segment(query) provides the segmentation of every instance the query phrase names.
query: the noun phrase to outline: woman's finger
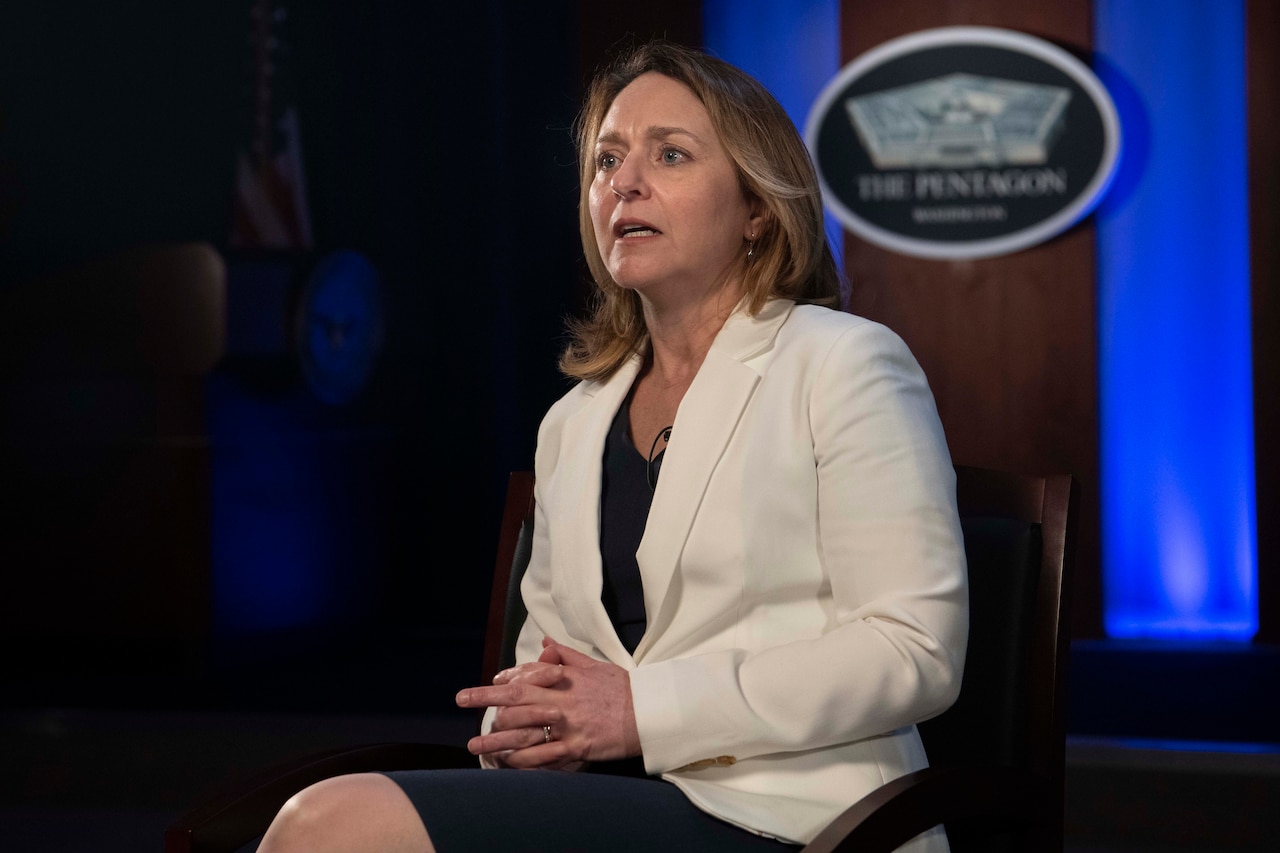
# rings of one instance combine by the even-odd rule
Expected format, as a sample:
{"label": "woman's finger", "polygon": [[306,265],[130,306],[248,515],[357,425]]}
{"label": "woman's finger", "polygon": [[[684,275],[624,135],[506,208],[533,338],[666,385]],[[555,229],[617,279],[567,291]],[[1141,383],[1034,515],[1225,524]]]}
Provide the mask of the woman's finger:
{"label": "woman's finger", "polygon": [[544,648],[539,661],[562,664],[568,666],[593,666],[601,662],[572,648],[550,641]]}
{"label": "woman's finger", "polygon": [[517,769],[559,769],[576,763],[577,759],[567,744],[554,740],[550,742],[538,743],[532,746],[511,751],[503,756],[504,766]]}
{"label": "woman's finger", "polygon": [[502,685],[472,687],[461,690],[456,697],[457,706],[465,708],[481,708],[493,706],[511,706],[527,704],[537,704],[551,698],[546,687],[524,681],[515,681]]}
{"label": "woman's finger", "polygon": [[501,671],[494,677],[493,685],[501,685],[521,681],[545,687],[553,686],[564,678],[563,668],[556,665],[540,662],[524,664]]}
{"label": "woman's finger", "polygon": [[[471,738],[467,745],[469,751],[476,755],[504,753],[503,762],[513,767],[534,767],[565,759],[567,752],[565,745],[553,738],[549,740],[544,726],[534,726],[489,733]],[[536,749],[535,753],[517,758],[513,763],[512,757]]]}
{"label": "woman's finger", "polygon": [[500,707],[495,714],[491,730],[496,731],[510,730],[524,728],[540,728],[545,725],[555,725],[563,719],[562,710],[556,706],[528,705],[519,706]]}

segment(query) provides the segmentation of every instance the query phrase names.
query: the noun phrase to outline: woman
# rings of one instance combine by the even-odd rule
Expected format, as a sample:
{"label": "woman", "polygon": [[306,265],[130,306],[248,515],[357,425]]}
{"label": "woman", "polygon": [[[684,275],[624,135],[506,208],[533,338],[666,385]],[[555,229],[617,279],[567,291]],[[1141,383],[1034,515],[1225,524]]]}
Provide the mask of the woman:
{"label": "woman", "polygon": [[[538,434],[535,542],[522,590],[529,615],[518,640],[517,666],[457,695],[460,707],[487,708],[482,734],[468,744],[484,766],[596,771],[525,773],[430,772],[344,777],[308,789],[285,808],[264,841],[263,850],[595,849],[748,849],[806,842],[843,809],[886,781],[927,764],[914,724],[946,709],[957,693],[967,629],[965,570],[950,461],[926,380],[900,339],[879,325],[823,306],[837,301],[839,277],[823,237],[820,197],[807,152],[784,112],[756,81],[721,61],[676,46],[650,43],[620,59],[595,80],[579,124],[582,237],[599,298],[595,315],[578,326],[561,368],[582,381],[549,411]],[[915,850],[947,849],[939,829],[916,840]]]}

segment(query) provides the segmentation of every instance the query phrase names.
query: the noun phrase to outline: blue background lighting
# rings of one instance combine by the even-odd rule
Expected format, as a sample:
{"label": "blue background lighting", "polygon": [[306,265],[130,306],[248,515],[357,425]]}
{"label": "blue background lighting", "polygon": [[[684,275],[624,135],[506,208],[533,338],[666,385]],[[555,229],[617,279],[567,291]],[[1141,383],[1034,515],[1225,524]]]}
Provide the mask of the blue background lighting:
{"label": "blue background lighting", "polygon": [[1099,390],[1105,629],[1111,637],[1250,639],[1257,629],[1255,523],[1244,80],[1244,25],[1242,2],[1099,0],[1095,5],[1097,71],[1115,98],[1126,140],[1119,177],[1097,213],[1098,275]]}

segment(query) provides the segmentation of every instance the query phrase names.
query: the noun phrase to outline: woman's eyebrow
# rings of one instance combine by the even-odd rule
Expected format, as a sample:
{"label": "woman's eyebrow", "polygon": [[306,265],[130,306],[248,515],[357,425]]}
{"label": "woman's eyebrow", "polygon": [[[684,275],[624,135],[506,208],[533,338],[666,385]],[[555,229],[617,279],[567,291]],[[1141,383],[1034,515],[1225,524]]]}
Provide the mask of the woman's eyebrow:
{"label": "woman's eyebrow", "polygon": [[[678,135],[686,136],[698,143],[703,142],[699,136],[688,129],[676,126],[652,126],[645,131],[648,139],[663,140]],[[598,135],[596,146],[603,144],[619,144],[624,141],[621,135],[615,131],[608,131]]]}
{"label": "woman's eyebrow", "polygon": [[678,127],[654,126],[649,129],[648,134],[650,138],[659,139],[665,139],[677,135],[683,135],[689,137],[696,142],[702,142],[699,136],[685,128]]}

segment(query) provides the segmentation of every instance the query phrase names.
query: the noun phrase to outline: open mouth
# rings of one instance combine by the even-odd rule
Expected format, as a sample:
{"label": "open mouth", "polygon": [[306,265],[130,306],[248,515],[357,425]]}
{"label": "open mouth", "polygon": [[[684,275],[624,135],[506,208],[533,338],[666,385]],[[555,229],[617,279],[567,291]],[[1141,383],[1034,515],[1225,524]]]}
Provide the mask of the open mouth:
{"label": "open mouth", "polygon": [[661,233],[656,229],[644,224],[625,224],[617,229],[618,237],[625,239],[635,237],[655,236]]}

